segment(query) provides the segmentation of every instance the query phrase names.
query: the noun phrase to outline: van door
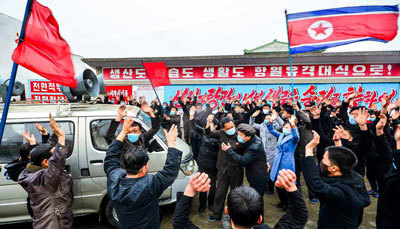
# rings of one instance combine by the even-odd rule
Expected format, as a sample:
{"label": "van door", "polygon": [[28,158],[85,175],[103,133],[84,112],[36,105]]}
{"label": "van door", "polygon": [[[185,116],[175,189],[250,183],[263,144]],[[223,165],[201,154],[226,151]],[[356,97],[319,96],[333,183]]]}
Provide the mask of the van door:
{"label": "van door", "polygon": [[[107,181],[106,176],[104,172],[104,159],[109,146],[105,138],[107,130],[108,130],[111,120],[116,117],[87,117],[87,133],[91,133],[86,135],[91,137],[87,139],[87,148],[88,166],[91,178],[98,185],[106,189],[107,185]],[[167,146],[156,134],[151,141],[153,151],[149,153],[149,166],[148,173],[154,173],[161,170],[165,163],[166,160]],[[142,132],[146,131],[150,128],[144,124],[141,120],[135,118],[135,121],[141,123],[143,128]],[[120,125],[115,136],[121,131],[123,125]]]}
{"label": "van door", "polygon": [[[0,162],[2,163],[3,169],[0,178],[0,224],[4,223],[25,221],[31,219],[28,213],[26,200],[27,196],[26,192],[18,183],[6,178],[7,173],[4,168],[5,164],[10,163],[10,162],[19,158],[19,149],[22,144],[26,142],[22,135],[22,131],[30,131],[35,137],[37,143],[42,143],[42,136],[35,126],[35,123],[38,122],[42,125],[44,125],[50,135],[52,134],[48,118],[38,118],[33,120],[29,119],[9,120],[6,125],[1,147],[0,148]],[[73,189],[75,198],[73,208],[78,213],[82,206],[80,198],[80,188],[79,173],[77,172],[78,164],[78,147],[75,146],[78,139],[78,133],[75,131],[77,126],[77,119],[74,118],[62,119],[57,119],[57,121],[60,126],[66,133],[66,145],[71,150],[66,161],[66,169],[73,179]]]}

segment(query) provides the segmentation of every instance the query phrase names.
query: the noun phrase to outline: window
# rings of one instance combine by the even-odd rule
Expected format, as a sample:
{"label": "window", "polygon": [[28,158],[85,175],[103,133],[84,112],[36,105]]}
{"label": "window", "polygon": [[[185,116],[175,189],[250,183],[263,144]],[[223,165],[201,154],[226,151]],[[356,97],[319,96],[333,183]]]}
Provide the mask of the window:
{"label": "window", "polygon": [[[90,128],[92,143],[93,147],[97,150],[103,151],[107,151],[109,146],[109,144],[112,144],[110,140],[106,139],[107,132],[109,128],[111,121],[111,119],[105,119],[101,120],[95,120],[90,123]],[[150,153],[151,152],[159,152],[164,150],[161,146],[157,141],[157,140],[153,138],[147,143],[147,147]],[[122,129],[122,124],[119,124],[113,139],[115,139],[121,131]],[[157,134],[162,140],[166,142],[166,140],[164,134],[162,130],[160,130]],[[141,132],[145,132],[145,128],[144,130],[142,126]]]}
{"label": "window", "polygon": [[[0,163],[5,164],[19,158],[19,149],[21,145],[27,142],[23,137],[22,134],[23,131],[30,131],[35,137],[36,141],[38,144],[42,143],[42,136],[40,132],[36,127],[34,122],[27,123],[10,123],[6,124],[4,131],[2,142],[0,148]],[[66,136],[66,145],[68,148],[68,157],[72,154],[73,150],[74,142],[74,126],[73,122],[65,121],[57,121],[61,128],[65,132]],[[49,135],[51,135],[52,131],[50,127],[49,122],[38,122],[46,128]]]}

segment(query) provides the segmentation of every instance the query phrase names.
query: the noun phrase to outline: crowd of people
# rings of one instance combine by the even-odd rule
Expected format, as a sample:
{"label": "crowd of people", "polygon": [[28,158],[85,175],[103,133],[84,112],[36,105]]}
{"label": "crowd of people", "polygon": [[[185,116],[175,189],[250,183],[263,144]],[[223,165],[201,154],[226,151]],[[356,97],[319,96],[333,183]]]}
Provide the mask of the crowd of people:
{"label": "crowd of people", "polygon": [[[308,189],[308,198],[311,204],[319,204],[318,228],[358,228],[362,222],[364,209],[371,204],[371,198],[378,198],[376,228],[397,228],[397,218],[400,214],[400,127],[399,112],[400,100],[394,101],[385,96],[380,102],[380,109],[375,105],[372,110],[354,104],[358,91],[346,97],[338,107],[332,107],[331,100],[323,98],[312,100],[303,107],[296,100],[281,104],[277,97],[266,100],[226,101],[214,111],[207,102],[201,103],[195,98],[185,97],[180,94],[178,102],[180,110],[172,100],[168,103],[156,100],[147,105],[144,97],[137,99],[106,99],[105,103],[120,104],[117,118],[111,122],[107,134],[107,141],[110,145],[105,158],[104,169],[107,176],[107,189],[109,197],[115,207],[121,228],[160,228],[158,200],[163,191],[172,184],[178,175],[182,154],[175,146],[176,137],[180,137],[191,145],[194,159],[198,166],[198,171],[191,179],[184,192],[178,194],[173,220],[173,228],[199,228],[188,219],[193,198],[199,191],[199,213],[203,213],[207,208],[213,213],[208,217],[209,222],[220,221],[224,214],[229,216],[231,228],[269,228],[264,219],[268,217],[268,212],[264,212],[264,195],[271,195],[276,191],[280,201],[277,206],[284,214],[273,228],[304,228],[308,218],[308,211],[302,194],[301,173]],[[72,224],[72,182],[65,170],[65,135],[51,116],[50,125],[54,133],[45,143],[37,144],[32,140],[29,133],[24,134],[30,144],[23,147],[27,167],[19,173],[18,181],[28,193],[35,228],[70,228]],[[148,174],[148,142],[162,126],[169,146],[165,167],[156,174]],[[125,116],[125,105],[137,105],[151,118],[151,129],[143,132],[140,124]],[[121,122],[123,126],[121,132],[114,136]],[[370,184],[368,191],[365,179]],[[97,97],[97,103],[104,103]],[[245,174],[248,186],[244,180]]]}

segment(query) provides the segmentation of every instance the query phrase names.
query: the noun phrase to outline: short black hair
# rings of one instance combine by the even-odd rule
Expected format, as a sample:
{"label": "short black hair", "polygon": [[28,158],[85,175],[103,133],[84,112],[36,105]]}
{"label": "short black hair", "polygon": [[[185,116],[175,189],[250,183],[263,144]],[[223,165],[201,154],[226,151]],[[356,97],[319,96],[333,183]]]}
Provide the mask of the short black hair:
{"label": "short black hair", "polygon": [[141,131],[142,129],[142,125],[141,124],[137,122],[133,122],[131,126],[134,127],[138,126],[140,129]]}
{"label": "short black hair", "polygon": [[222,128],[223,128],[226,126],[224,125],[232,121],[233,123],[233,119],[227,116],[226,116],[222,118],[220,122],[221,129]]}
{"label": "short black hair", "polygon": [[358,162],[358,161],[357,157],[353,151],[345,147],[339,146],[330,146],[325,149],[325,152],[328,152],[328,157],[331,162],[339,167],[342,174],[345,176],[349,175],[354,167]]}
{"label": "short black hair", "polygon": [[175,109],[176,109],[177,112],[178,110],[178,108],[174,106],[173,105],[170,109],[170,110]]}
{"label": "short black hair", "polygon": [[54,147],[51,145],[46,143],[44,144],[40,144],[31,150],[30,155],[32,164],[37,166],[41,166],[43,160],[48,159],[52,156],[52,153],[49,151]]}
{"label": "short black hair", "polygon": [[271,108],[271,105],[267,103],[262,106],[265,107]]}
{"label": "short black hair", "polygon": [[31,150],[35,147],[31,147],[29,142],[25,142],[27,143],[22,144],[19,149],[19,153],[20,155],[21,161],[25,161],[29,160],[30,150]]}
{"label": "short black hair", "polygon": [[229,193],[227,201],[228,212],[231,219],[236,226],[250,227],[257,224],[258,221],[263,212],[262,198],[256,190],[250,187],[242,185],[244,186],[237,187]]}
{"label": "short black hair", "polygon": [[141,168],[146,165],[149,160],[148,152],[145,148],[140,147],[133,149],[129,149],[122,155],[121,162],[121,167],[126,170],[128,174],[134,175],[138,174]]}
{"label": "short black hair", "polygon": [[291,115],[295,114],[294,113],[294,111],[293,107],[286,105],[287,106],[283,106],[283,110],[290,114]]}

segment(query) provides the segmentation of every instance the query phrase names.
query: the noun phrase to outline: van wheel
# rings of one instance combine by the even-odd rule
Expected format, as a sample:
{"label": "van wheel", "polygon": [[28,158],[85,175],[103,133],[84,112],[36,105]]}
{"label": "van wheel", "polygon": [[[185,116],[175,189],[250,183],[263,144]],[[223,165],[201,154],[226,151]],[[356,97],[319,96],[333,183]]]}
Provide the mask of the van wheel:
{"label": "van wheel", "polygon": [[107,221],[111,226],[115,228],[119,228],[119,221],[114,206],[112,206],[110,201],[108,200],[106,205],[105,212],[105,216]]}

